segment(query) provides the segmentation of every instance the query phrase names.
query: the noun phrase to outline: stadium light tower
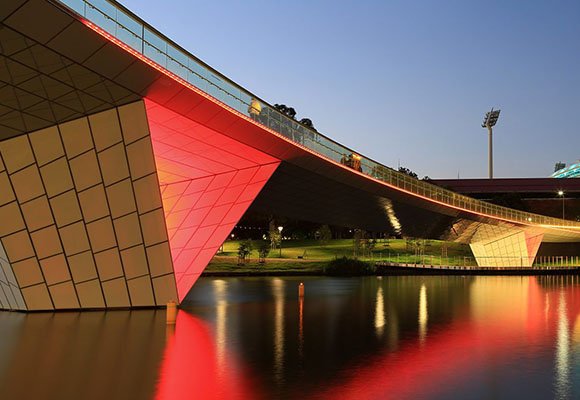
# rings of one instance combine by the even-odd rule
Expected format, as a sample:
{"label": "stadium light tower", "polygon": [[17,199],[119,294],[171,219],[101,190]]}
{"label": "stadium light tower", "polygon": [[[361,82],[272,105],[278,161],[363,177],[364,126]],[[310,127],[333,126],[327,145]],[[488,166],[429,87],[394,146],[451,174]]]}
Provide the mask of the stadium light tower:
{"label": "stadium light tower", "polygon": [[489,137],[489,142],[488,146],[489,146],[488,154],[489,162],[488,160],[489,170],[489,179],[493,179],[493,146],[492,141],[493,127],[497,122],[501,110],[493,110],[493,107],[490,112],[486,112],[483,123],[482,122],[482,127],[488,129]]}

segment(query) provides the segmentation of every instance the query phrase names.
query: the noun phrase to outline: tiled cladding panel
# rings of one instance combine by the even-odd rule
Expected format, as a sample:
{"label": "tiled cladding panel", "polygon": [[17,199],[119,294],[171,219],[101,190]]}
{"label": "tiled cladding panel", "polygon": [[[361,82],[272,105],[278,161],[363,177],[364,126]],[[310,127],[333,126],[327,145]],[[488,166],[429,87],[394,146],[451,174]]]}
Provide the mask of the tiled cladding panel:
{"label": "tiled cladding panel", "polygon": [[38,310],[164,305],[177,295],[156,170],[143,101],[133,103],[0,142],[0,308]]}
{"label": "tiled cladding panel", "polygon": [[[181,301],[218,249],[276,169],[281,161],[194,122],[152,102],[145,100],[153,148],[157,165],[161,192],[179,297]],[[153,206],[147,203],[139,204],[139,199],[137,207],[146,209]],[[143,182],[143,188],[136,189],[145,191],[152,182]]]}
{"label": "tiled cladding panel", "polygon": [[474,240],[469,244],[479,266],[494,267],[531,267],[543,238],[543,234],[534,233],[512,228],[510,229],[486,225],[481,225],[474,236]]}
{"label": "tiled cladding panel", "polygon": [[11,265],[1,243],[0,244],[0,309],[15,310],[25,310],[26,308],[23,298]]}
{"label": "tiled cladding panel", "polygon": [[[87,37],[80,22],[62,23],[65,15],[44,1],[30,1],[9,18],[11,12],[3,13],[5,4],[18,3],[18,1],[5,0],[0,3],[0,20],[8,16],[2,23],[0,31],[0,102],[0,140],[2,140],[86,115],[91,114],[139,99],[139,96],[60,53],[81,56],[77,61],[92,60],[92,56],[100,47],[105,47],[105,43]],[[47,146],[47,153],[59,146],[57,142],[49,140],[51,135],[46,135],[38,141],[44,141]],[[40,156],[37,160],[39,164],[44,164],[45,160]],[[115,61],[122,65],[121,57],[117,57]],[[36,7],[42,7],[42,12],[37,11]],[[45,28],[38,30],[39,24]],[[49,43],[40,44],[44,40]],[[59,53],[51,49],[59,49]]]}

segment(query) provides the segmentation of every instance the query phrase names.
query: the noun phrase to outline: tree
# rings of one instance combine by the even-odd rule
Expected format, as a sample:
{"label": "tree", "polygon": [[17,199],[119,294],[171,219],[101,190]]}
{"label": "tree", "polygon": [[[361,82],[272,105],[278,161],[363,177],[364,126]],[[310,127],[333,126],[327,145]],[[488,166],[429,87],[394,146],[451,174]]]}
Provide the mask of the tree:
{"label": "tree", "polygon": [[319,228],[318,233],[319,233],[318,237],[321,243],[323,244],[327,244],[332,238],[332,232],[329,226],[327,225],[323,225]]}
{"label": "tree", "polygon": [[269,229],[267,237],[267,239],[269,242],[271,250],[273,250],[279,247],[281,243],[282,238],[281,233],[277,228],[274,218],[271,216],[269,219]]}
{"label": "tree", "polygon": [[247,263],[249,260],[249,255],[251,254],[252,248],[252,244],[251,240],[247,240],[240,242],[240,243],[238,247],[238,265],[242,265],[243,263]]}
{"label": "tree", "polygon": [[422,257],[424,253],[425,247],[425,241],[423,240],[415,239],[413,242],[415,250],[415,257]]}
{"label": "tree", "polygon": [[365,231],[361,229],[355,229],[353,237],[353,257],[356,258],[360,255],[364,257],[366,250],[368,247],[368,243],[367,235]]}
{"label": "tree", "polygon": [[271,229],[268,234],[268,237],[271,249],[273,250],[280,247],[281,242],[282,238],[281,234],[278,229],[274,228],[276,229]]}
{"label": "tree", "polygon": [[409,252],[415,248],[414,243],[414,239],[409,237],[406,237],[405,240],[405,249],[408,253]]}
{"label": "tree", "polygon": [[270,251],[270,243],[267,241],[263,241],[259,248],[258,252],[259,254],[259,263],[261,264],[265,264],[266,260],[266,258],[268,255]]}
{"label": "tree", "polygon": [[[278,110],[278,111],[292,119],[296,120],[295,119],[297,113],[295,109],[292,107],[287,106],[284,104],[276,104],[278,103],[274,104],[274,108]],[[312,120],[308,118],[303,118],[298,122],[301,124],[311,129],[316,132],[318,132],[317,131],[314,126]]]}
{"label": "tree", "polygon": [[373,238],[374,239],[368,239],[366,242],[366,246],[367,256],[370,257],[372,253],[372,252],[375,248],[377,243],[377,240]]}
{"label": "tree", "polygon": [[302,118],[299,122],[303,125],[311,129],[316,132],[318,132],[317,131],[314,126],[312,121],[308,118]]}
{"label": "tree", "polygon": [[407,175],[416,179],[418,179],[418,175],[416,173],[405,167],[399,167],[398,171],[402,173]]}
{"label": "tree", "polygon": [[295,109],[293,107],[289,107],[283,104],[274,104],[274,107],[279,111],[287,116],[292,119],[295,119],[296,113]]}

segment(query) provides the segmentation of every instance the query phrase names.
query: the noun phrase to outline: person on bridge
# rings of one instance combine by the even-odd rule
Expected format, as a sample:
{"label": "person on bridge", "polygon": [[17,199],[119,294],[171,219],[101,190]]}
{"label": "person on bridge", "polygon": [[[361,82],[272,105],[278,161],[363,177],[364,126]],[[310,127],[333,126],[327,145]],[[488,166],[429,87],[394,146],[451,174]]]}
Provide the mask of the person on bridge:
{"label": "person on bridge", "polygon": [[351,156],[352,162],[351,167],[356,170],[360,172],[362,172],[361,158],[362,157],[355,153],[352,153]]}
{"label": "person on bridge", "polygon": [[248,112],[250,117],[255,121],[259,121],[259,117],[262,110],[262,107],[260,103],[256,98],[252,97],[250,105],[248,108]]}

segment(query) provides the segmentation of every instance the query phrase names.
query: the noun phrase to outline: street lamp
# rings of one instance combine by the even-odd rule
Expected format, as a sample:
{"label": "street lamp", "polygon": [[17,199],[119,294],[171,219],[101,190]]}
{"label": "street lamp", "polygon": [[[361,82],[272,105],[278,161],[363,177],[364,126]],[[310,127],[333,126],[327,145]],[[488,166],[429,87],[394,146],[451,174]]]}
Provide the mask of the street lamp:
{"label": "street lamp", "polygon": [[564,198],[565,192],[562,190],[558,190],[557,194],[562,198],[562,219],[565,219],[565,196]]}
{"label": "street lamp", "polygon": [[279,256],[281,259],[282,255],[282,234],[283,226],[278,226],[278,228],[280,236],[280,241],[279,248],[280,252]]}
{"label": "street lamp", "polygon": [[493,127],[497,122],[501,110],[494,110],[493,109],[485,114],[484,120],[481,127],[488,129],[489,144],[488,157],[489,179],[493,179],[493,150],[492,139]]}

